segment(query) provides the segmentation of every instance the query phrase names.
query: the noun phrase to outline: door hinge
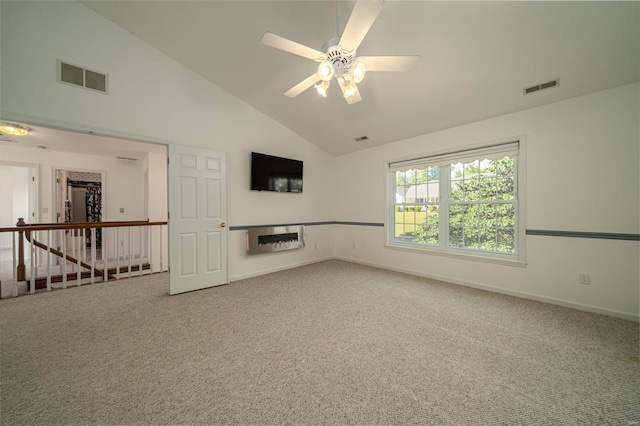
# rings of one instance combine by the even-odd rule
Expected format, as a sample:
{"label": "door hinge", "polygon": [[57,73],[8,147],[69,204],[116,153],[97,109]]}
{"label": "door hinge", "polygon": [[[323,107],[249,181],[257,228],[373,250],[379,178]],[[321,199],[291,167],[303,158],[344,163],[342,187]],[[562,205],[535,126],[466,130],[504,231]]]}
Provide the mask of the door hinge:
{"label": "door hinge", "polygon": [[170,162],[170,158],[168,156],[167,158],[167,164],[171,163]]}
{"label": "door hinge", "polygon": [[56,181],[56,183],[60,184],[61,182],[60,178],[57,178]]}
{"label": "door hinge", "polygon": [[57,218],[60,218],[61,216],[61,215],[58,211],[57,213]]}
{"label": "door hinge", "polygon": [[35,182],[35,177],[32,177],[32,181]]}
{"label": "door hinge", "polygon": [[167,217],[169,220],[170,218],[170,212],[168,212]]}
{"label": "door hinge", "polygon": [[35,212],[32,212],[32,217],[35,217]]}

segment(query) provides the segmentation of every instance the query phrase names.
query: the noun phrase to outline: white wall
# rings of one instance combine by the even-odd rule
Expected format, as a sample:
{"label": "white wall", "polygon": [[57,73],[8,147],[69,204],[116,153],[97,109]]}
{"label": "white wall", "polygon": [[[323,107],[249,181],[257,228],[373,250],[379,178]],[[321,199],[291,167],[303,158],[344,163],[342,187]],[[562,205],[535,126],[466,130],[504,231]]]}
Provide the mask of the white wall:
{"label": "white wall", "polygon": [[[3,160],[19,163],[39,165],[39,189],[40,223],[48,223],[55,222],[54,169],[94,171],[106,171],[106,180],[103,184],[103,220],[116,221],[143,220],[142,215],[142,165],[140,161],[134,162],[98,156],[5,146],[0,146],[0,155]],[[120,213],[119,207],[125,208],[125,213]],[[44,214],[44,207],[49,210]]]}
{"label": "white wall", "polygon": [[[133,137],[145,140],[207,148],[228,153],[229,226],[327,221],[331,213],[329,199],[331,187],[325,183],[332,157],[302,138],[181,65],[78,2],[44,2],[1,2],[2,56],[2,82],[3,92],[0,116],[6,119]],[[245,231],[231,231],[229,258],[231,279],[313,261],[327,256],[331,236],[330,227],[316,227],[308,233],[308,247],[302,250],[250,257],[244,254]],[[251,150],[304,161],[304,194],[275,194],[249,191],[249,163]],[[107,73],[109,80],[109,96],[56,83],[55,66],[57,58]]]}
{"label": "white wall", "polygon": [[[148,153],[143,164],[144,171],[146,171],[148,176],[148,218],[150,222],[166,222],[168,209],[167,198],[167,158],[166,154]],[[162,231],[157,227],[153,227],[151,254],[155,264],[151,266],[154,271],[159,270],[162,264],[162,269],[168,268],[168,239],[166,226],[162,226]],[[160,257],[162,255],[161,264]]]}
{"label": "white wall", "polygon": [[[525,111],[417,137],[335,158],[336,195],[334,219],[339,221],[384,222],[386,161],[405,156],[415,156],[523,135],[526,139],[525,229],[639,234],[640,228],[639,145],[639,84],[633,84]],[[526,268],[397,251],[383,248],[384,228],[336,225],[335,252],[338,257],[439,278],[453,282],[496,290],[630,318],[637,318],[639,301],[639,245],[637,241],[624,241],[534,236],[526,236]],[[578,273],[591,274],[591,286],[578,285]]]}
{"label": "white wall", "polygon": [[12,167],[12,183],[13,195],[12,197],[13,201],[12,216],[15,218],[23,218],[28,222],[30,218],[29,211],[29,169],[26,167]]}
{"label": "white wall", "polygon": [[[2,39],[1,65],[2,93],[0,112],[1,118],[212,149],[228,153],[229,226],[334,220],[382,223],[384,215],[384,161],[401,156],[416,155],[525,134],[527,143],[526,228],[577,231],[638,233],[639,90],[638,84],[614,89],[334,158],[287,129],[187,69],[77,2],[0,2]],[[527,236],[526,241],[527,267],[520,268],[383,249],[384,229],[379,227],[337,225],[308,227],[306,249],[251,257],[244,255],[245,232],[231,230],[229,252],[231,279],[236,279],[334,256],[435,277],[462,284],[479,286],[627,317],[638,317],[638,242]],[[280,194],[249,192],[249,163],[251,150],[305,161],[304,194]],[[55,59],[62,59],[110,74],[110,92],[108,96],[55,83]],[[591,286],[577,284],[577,273],[591,273]]]}

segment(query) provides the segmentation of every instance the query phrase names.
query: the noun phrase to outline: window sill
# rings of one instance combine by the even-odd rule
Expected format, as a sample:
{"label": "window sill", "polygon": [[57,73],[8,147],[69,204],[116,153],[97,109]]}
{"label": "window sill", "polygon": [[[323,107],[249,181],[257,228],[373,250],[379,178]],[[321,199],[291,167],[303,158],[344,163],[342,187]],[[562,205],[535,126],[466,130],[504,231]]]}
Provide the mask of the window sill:
{"label": "window sill", "polygon": [[439,256],[457,259],[482,262],[523,268],[527,266],[527,262],[522,260],[492,257],[448,251],[443,251],[417,247],[410,247],[402,245],[390,244],[384,244],[384,248],[393,250]]}

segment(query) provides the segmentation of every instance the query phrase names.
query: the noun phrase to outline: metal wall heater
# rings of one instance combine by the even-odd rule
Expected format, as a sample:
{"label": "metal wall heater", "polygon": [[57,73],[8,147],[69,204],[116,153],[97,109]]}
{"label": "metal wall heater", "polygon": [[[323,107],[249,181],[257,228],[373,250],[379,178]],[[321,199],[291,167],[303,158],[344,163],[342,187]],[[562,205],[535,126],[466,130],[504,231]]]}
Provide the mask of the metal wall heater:
{"label": "metal wall heater", "polygon": [[248,229],[247,234],[246,248],[247,254],[255,254],[297,249],[304,246],[304,225],[296,225],[294,226],[281,226],[253,228]]}

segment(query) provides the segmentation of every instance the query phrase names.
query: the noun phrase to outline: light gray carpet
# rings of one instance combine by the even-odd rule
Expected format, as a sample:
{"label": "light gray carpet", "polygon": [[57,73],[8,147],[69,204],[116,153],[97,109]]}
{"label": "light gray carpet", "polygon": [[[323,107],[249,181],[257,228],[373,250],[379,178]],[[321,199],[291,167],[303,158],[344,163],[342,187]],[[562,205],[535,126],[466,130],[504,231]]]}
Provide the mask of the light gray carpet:
{"label": "light gray carpet", "polygon": [[0,301],[0,424],[424,424],[629,425],[640,421],[640,396],[639,331],[637,323],[437,282],[340,261],[330,261],[177,296],[166,296],[167,276],[162,274]]}

